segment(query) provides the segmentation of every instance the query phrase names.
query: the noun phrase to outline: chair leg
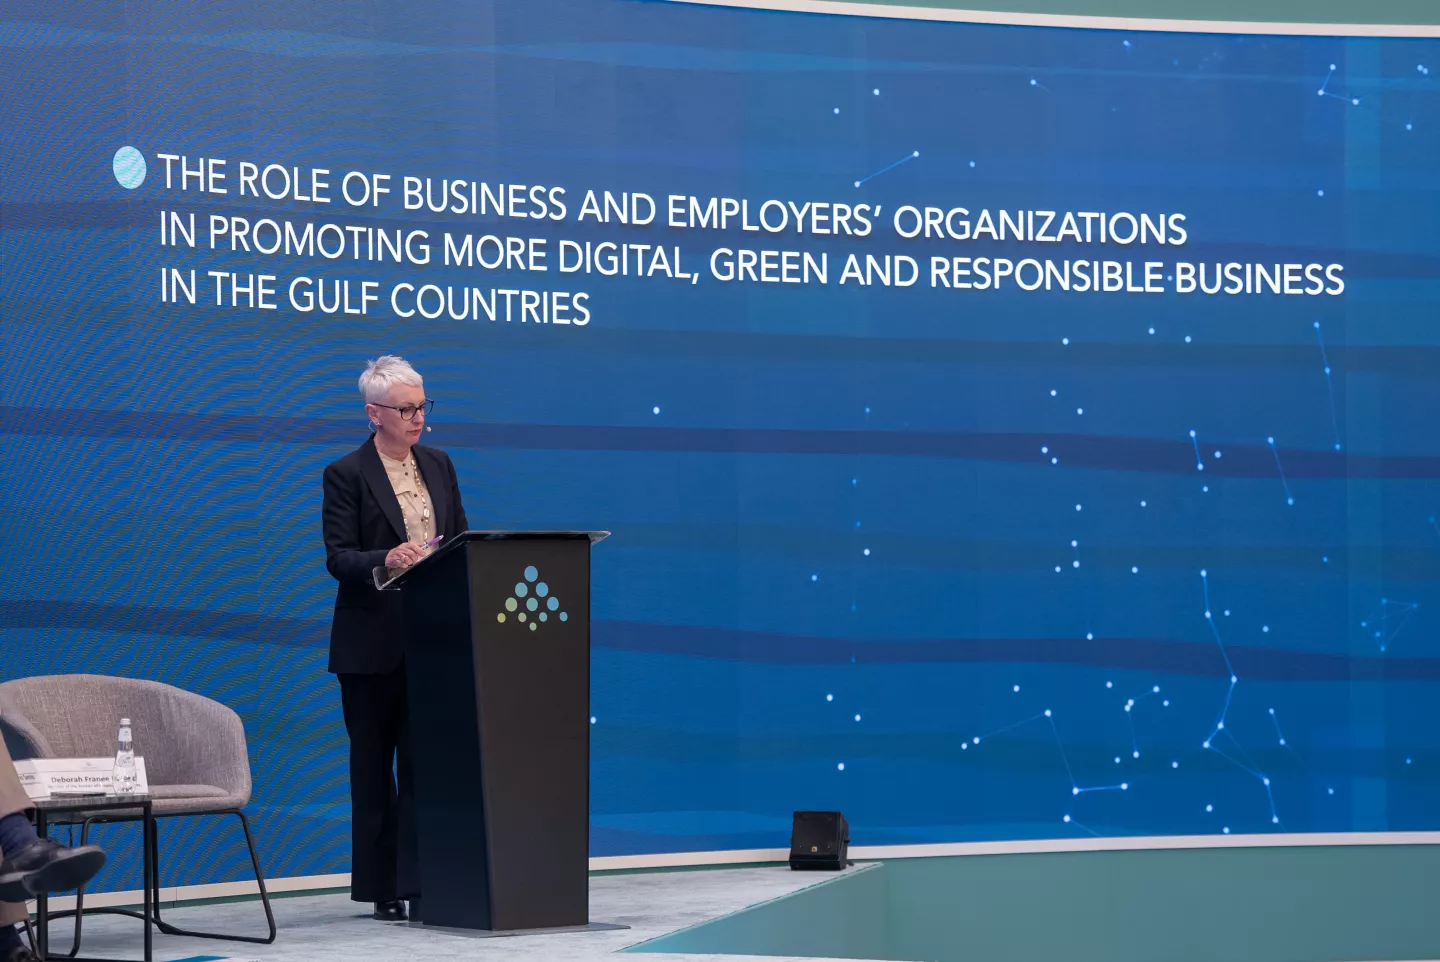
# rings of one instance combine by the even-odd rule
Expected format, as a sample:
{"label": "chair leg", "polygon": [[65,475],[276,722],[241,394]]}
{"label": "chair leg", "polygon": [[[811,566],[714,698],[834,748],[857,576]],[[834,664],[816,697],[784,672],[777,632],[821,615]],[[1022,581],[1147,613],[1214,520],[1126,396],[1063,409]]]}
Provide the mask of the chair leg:
{"label": "chair leg", "polygon": [[[75,922],[72,948],[67,954],[68,958],[77,958],[81,943],[84,906],[84,885],[77,888],[74,915]],[[87,844],[89,829],[95,820],[95,816],[85,817],[81,825],[80,842],[81,847]]]}
{"label": "chair leg", "polygon": [[242,936],[197,932],[184,930],[161,920],[158,899],[159,872],[158,843],[158,830],[156,834],[156,848],[154,853],[155,877],[157,892],[155,907],[155,922],[162,934],[262,944],[272,944],[277,936],[277,929],[257,851],[246,815],[240,809],[231,813],[238,817],[242,825],[268,925],[268,937]]}

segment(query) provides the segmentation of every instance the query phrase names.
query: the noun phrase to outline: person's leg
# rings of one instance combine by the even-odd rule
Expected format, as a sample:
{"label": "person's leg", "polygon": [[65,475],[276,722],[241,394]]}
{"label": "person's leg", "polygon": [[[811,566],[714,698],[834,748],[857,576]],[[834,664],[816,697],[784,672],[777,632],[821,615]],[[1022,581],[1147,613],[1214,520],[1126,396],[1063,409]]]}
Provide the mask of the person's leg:
{"label": "person's leg", "polygon": [[[103,867],[106,857],[102,849],[92,845],[69,848],[36,835],[25,814],[32,806],[16,771],[7,746],[0,738],[0,903],[21,903],[39,892],[68,891],[86,883]],[[0,910],[0,925],[6,914]]]}
{"label": "person's leg", "polygon": [[343,712],[350,743],[350,773],[352,804],[352,870],[351,899],[360,902],[388,902],[397,899],[395,874],[396,852],[395,789],[393,777],[394,737],[389,730],[387,687],[390,675],[339,674]]}
{"label": "person's leg", "polygon": [[397,777],[397,887],[400,897],[410,900],[417,899],[420,895],[418,844],[415,819],[415,806],[408,706],[408,691],[404,666],[399,669],[397,687],[398,697],[394,710],[397,729],[396,773]]}

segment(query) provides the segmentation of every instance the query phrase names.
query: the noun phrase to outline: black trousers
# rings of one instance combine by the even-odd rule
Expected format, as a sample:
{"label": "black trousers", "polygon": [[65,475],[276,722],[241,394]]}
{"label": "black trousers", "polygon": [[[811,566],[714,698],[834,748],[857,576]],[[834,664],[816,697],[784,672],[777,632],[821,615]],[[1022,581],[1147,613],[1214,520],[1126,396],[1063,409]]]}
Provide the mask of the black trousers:
{"label": "black trousers", "polygon": [[352,805],[352,901],[377,902],[419,897],[418,861],[410,751],[406,675],[404,665],[388,674],[338,674],[345,725],[350,741],[350,774]]}

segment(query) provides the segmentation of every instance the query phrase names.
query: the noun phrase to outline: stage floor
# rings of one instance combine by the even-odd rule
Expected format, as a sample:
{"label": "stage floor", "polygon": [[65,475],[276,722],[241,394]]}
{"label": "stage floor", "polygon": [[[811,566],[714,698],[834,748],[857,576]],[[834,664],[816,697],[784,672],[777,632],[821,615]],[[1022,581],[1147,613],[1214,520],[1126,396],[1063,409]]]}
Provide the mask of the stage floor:
{"label": "stage floor", "polygon": [[[837,876],[827,873],[795,873],[781,866],[592,876],[590,886],[591,920],[631,926],[623,930],[475,939],[410,927],[402,923],[381,923],[360,915],[363,906],[337,894],[274,899],[273,904],[280,935],[271,946],[155,935],[154,958],[159,962],[218,957],[269,962],[426,962],[446,960],[532,960],[548,962],[587,962],[607,957],[613,960],[738,962],[745,957],[730,955],[614,955],[628,946],[794,892]],[[264,917],[258,900],[165,910],[165,919],[188,929],[263,933]],[[121,917],[92,916],[85,920],[82,956],[138,960],[141,956],[140,923]],[[52,924],[52,952],[69,951],[69,921]]]}

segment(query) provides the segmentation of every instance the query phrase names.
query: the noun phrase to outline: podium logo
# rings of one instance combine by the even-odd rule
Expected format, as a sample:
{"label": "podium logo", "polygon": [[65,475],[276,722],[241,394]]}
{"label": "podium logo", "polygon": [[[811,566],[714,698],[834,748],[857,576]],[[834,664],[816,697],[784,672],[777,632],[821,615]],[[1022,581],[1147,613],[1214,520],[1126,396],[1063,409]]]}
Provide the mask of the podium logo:
{"label": "podium logo", "polygon": [[562,610],[560,600],[551,593],[547,583],[539,580],[539,570],[532,565],[524,568],[523,579],[515,584],[513,594],[504,601],[504,610],[497,613],[497,622],[504,623],[511,618],[528,626],[531,631],[538,630],[539,624],[549,621],[553,616],[563,622],[568,620],[568,613]]}

